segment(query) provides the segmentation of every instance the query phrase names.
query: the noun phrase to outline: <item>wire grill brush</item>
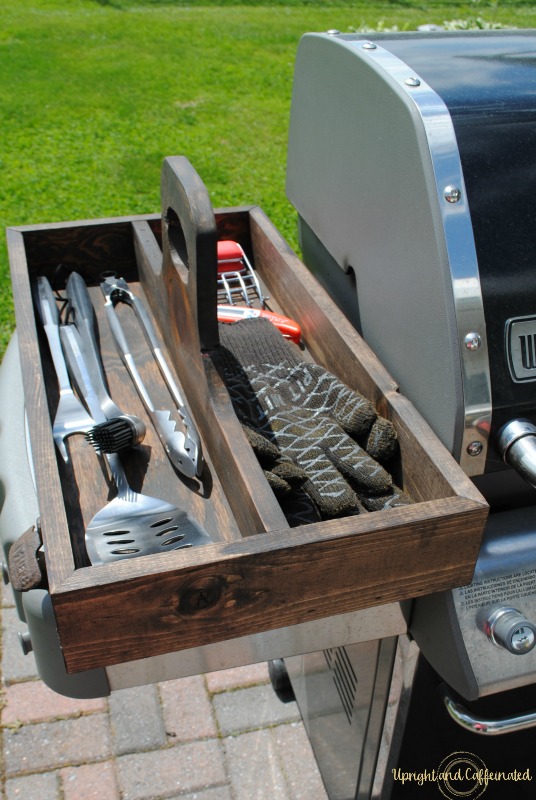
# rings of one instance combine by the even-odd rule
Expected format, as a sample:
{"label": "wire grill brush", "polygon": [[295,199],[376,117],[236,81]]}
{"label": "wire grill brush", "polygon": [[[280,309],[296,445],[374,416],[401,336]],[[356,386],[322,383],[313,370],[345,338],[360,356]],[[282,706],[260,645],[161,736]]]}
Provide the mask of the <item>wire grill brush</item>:
{"label": "wire grill brush", "polygon": [[133,447],[141,442],[145,435],[146,430],[145,425],[142,420],[137,417],[124,415],[124,416],[116,417],[96,425],[84,435],[86,440],[90,442],[96,450],[102,453],[116,453],[122,450]]}

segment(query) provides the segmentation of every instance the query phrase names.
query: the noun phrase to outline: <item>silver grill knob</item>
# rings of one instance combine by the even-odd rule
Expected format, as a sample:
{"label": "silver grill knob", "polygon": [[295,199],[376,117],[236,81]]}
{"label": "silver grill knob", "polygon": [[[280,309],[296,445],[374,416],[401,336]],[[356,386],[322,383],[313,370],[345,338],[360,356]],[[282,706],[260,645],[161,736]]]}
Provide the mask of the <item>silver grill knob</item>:
{"label": "silver grill knob", "polygon": [[516,609],[509,607],[501,607],[493,612],[489,617],[485,626],[485,630],[490,640],[496,645],[507,650],[512,654],[521,655],[530,652],[536,644],[536,626],[528,621],[522,613]]}
{"label": "silver grill knob", "polygon": [[529,484],[536,488],[536,426],[528,420],[522,419],[517,419],[509,422],[499,431],[498,446],[504,461],[514,467]]}

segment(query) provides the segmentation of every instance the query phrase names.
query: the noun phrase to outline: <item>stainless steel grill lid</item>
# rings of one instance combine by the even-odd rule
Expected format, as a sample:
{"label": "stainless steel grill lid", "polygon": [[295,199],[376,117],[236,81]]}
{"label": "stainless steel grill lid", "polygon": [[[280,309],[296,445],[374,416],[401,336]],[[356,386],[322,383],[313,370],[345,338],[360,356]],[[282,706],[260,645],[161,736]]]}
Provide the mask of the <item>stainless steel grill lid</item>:
{"label": "stainless steel grill lid", "polygon": [[[398,382],[470,476],[503,468],[502,455],[496,451],[494,432],[514,417],[533,418],[536,372],[536,285],[532,276],[536,233],[533,210],[536,182],[536,31],[374,35],[372,42],[356,35],[309,34],[301,40],[296,63],[288,152],[287,194],[299,213],[304,258],[330,288]],[[348,300],[349,291],[358,298],[353,311]]]}

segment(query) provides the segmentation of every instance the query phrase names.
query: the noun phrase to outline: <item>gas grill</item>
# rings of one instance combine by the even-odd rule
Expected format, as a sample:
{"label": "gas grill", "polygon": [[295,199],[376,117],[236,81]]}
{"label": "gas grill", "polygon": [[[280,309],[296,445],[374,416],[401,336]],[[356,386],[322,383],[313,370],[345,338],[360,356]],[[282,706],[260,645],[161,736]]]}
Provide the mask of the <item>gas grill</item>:
{"label": "gas grill", "polygon": [[[330,32],[303,36],[296,60],[288,149],[287,194],[298,213],[301,246],[305,263],[353,323],[490,504],[491,511],[472,584],[418,599],[404,607],[410,638],[387,638],[285,661],[291,686],[300,706],[330,798],[439,797],[437,789],[401,783],[398,770],[433,770],[453,751],[469,751],[490,769],[536,768],[532,747],[536,722],[536,386],[536,284],[533,277],[536,230],[533,211],[536,186],[536,31],[499,31],[380,34],[367,37]],[[534,791],[529,782],[492,787],[487,797],[527,796]],[[479,797],[477,784],[460,787],[440,787],[445,796]]]}

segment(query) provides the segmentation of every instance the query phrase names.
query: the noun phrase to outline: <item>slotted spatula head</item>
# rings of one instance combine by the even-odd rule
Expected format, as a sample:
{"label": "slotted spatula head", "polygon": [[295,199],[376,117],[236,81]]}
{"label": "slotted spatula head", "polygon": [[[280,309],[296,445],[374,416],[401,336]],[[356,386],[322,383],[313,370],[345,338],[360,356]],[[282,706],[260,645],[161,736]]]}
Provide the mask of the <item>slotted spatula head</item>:
{"label": "slotted spatula head", "polygon": [[92,564],[101,564],[129,558],[206,544],[211,542],[209,535],[188,513],[162,500],[130,491],[127,499],[116,497],[95,515],[87,527],[85,537],[87,553]]}

